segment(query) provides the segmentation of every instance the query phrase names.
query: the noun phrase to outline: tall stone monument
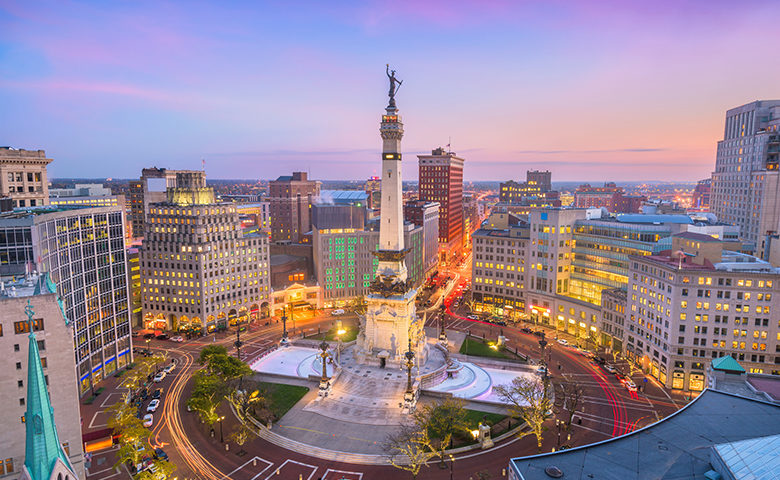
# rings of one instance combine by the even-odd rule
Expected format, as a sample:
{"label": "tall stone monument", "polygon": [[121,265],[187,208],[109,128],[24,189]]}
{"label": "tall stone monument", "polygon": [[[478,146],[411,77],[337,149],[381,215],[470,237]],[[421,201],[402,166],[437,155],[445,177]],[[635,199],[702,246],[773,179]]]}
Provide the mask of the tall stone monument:
{"label": "tall stone monument", "polygon": [[381,178],[381,209],[379,246],[375,254],[378,260],[376,275],[367,298],[367,311],[360,321],[360,332],[357,339],[355,357],[358,362],[382,367],[389,366],[400,368],[405,362],[404,354],[410,349],[421,366],[427,360],[427,345],[422,320],[417,317],[415,303],[417,291],[407,280],[407,272],[404,259],[409,250],[404,247],[402,200],[401,160],[401,140],[403,136],[403,126],[395,101],[395,94],[402,83],[387,66],[386,72],[390,83],[389,102],[380,125],[380,132],[383,142]]}

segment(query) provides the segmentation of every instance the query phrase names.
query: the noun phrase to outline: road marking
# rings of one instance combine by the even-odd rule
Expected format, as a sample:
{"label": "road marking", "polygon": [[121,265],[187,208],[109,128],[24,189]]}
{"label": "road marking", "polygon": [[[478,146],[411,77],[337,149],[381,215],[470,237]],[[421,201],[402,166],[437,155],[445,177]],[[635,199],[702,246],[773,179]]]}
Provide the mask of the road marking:
{"label": "road marking", "polygon": [[[106,407],[111,405],[107,405],[106,404],[111,397],[111,396],[116,395],[120,396],[120,397],[124,394],[116,392],[112,392],[107,395],[104,400],[101,404],[100,407]],[[112,405],[117,402],[113,402],[110,404]]]}
{"label": "road marking", "polygon": [[253,480],[263,474],[267,470],[273,466],[273,463],[266,460],[258,456],[254,456],[243,464],[221,478],[224,480],[229,478],[233,478],[231,476],[251,463],[253,467],[256,466],[256,463],[258,460],[266,464],[266,467],[255,475],[250,479]]}
{"label": "road marking", "polygon": [[100,424],[96,424],[94,423],[98,415],[105,412],[105,410],[99,410],[94,413],[88,428],[93,429],[91,428],[103,427],[107,426],[107,423]]}
{"label": "road marking", "polygon": [[328,468],[322,478],[324,480],[328,480],[328,474],[330,473],[334,473],[334,474],[338,473],[352,475],[358,476],[355,480],[361,480],[363,477],[363,473],[359,472],[344,471],[332,469]]}
{"label": "road marking", "polygon": [[310,480],[315,474],[319,467],[307,464],[293,460],[288,459],[268,476],[265,480],[271,480],[275,475],[279,475],[281,471],[287,463],[292,463],[308,468],[312,469],[311,474],[305,480]]}

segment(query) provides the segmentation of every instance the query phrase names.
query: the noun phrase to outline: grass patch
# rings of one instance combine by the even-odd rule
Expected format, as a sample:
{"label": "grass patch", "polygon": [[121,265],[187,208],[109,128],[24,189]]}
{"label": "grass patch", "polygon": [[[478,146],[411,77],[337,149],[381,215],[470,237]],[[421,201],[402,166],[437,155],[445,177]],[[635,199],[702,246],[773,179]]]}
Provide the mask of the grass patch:
{"label": "grass patch", "polygon": [[460,353],[467,355],[486,357],[506,359],[511,358],[500,350],[496,350],[492,348],[487,344],[479,340],[473,339],[470,337],[466,337],[460,348]]}
{"label": "grass patch", "polygon": [[[347,325],[343,325],[342,328],[347,331],[340,336],[343,343],[347,343],[356,340],[359,330],[357,326]],[[338,341],[337,328],[333,327],[326,332],[306,337],[310,339],[333,341],[333,342]]]}
{"label": "grass patch", "polygon": [[490,425],[496,425],[507,417],[506,415],[466,409],[465,419],[471,430],[476,430],[480,422],[485,421]]}
{"label": "grass patch", "polygon": [[276,422],[280,419],[309,391],[308,387],[290,385],[266,382],[260,382],[258,386],[267,400],[269,409],[273,415]]}

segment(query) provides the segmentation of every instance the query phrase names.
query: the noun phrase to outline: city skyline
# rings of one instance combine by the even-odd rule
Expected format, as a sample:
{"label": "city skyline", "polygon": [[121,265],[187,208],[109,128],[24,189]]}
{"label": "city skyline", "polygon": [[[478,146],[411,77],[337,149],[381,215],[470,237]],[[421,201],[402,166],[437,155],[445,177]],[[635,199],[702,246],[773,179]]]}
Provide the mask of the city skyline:
{"label": "city skyline", "polygon": [[[310,171],[313,179],[337,179],[348,171],[355,180],[375,175],[375,90],[385,87],[384,65],[389,62],[404,82],[397,101],[411,132],[404,153],[408,158],[447,144],[466,160],[464,176],[469,181],[517,178],[528,169],[550,169],[557,180],[599,181],[608,168],[611,180],[698,180],[712,173],[717,141],[722,139],[723,112],[737,105],[778,96],[767,79],[776,78],[780,68],[770,63],[757,45],[771,42],[771,22],[780,6],[765,1],[735,7],[725,2],[641,5],[531,2],[518,7],[508,2],[448,4],[441,2],[322,6],[315,3],[293,9],[283,5],[182,5],[3,2],[0,17],[7,26],[0,35],[0,59],[12,67],[0,82],[0,98],[7,107],[0,118],[0,145],[43,150],[54,160],[51,177],[73,177],[86,170],[105,177],[134,178],[145,165],[199,169],[204,158],[209,178],[273,178],[293,170]],[[737,56],[754,74],[746,76],[724,59]],[[415,169],[407,169],[404,180],[416,178]]]}

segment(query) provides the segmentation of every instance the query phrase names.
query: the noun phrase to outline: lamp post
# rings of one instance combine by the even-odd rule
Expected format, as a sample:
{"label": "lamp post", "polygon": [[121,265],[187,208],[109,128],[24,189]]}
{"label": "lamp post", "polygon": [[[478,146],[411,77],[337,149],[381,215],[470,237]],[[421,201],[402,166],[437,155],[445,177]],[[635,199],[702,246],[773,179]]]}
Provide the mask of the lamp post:
{"label": "lamp post", "polygon": [[236,336],[236,340],[234,344],[236,348],[237,352],[237,357],[240,361],[241,359],[241,347],[243,344],[240,339],[241,325],[240,319],[237,326]]}
{"label": "lamp post", "polygon": [[282,311],[282,318],[281,318],[283,325],[283,331],[282,338],[281,342],[282,346],[286,346],[288,343],[288,333],[286,327],[287,316],[286,315],[286,306],[285,306]]}
{"label": "lamp post", "polygon": [[147,355],[149,354],[150,350],[149,351],[150,338],[146,338],[145,340],[146,346],[146,351]]}
{"label": "lamp post", "polygon": [[222,423],[225,418],[226,417],[222,416],[218,418],[218,420],[220,427],[220,442],[223,443],[224,443],[223,431]]}
{"label": "lamp post", "polygon": [[329,356],[327,352],[328,347],[328,343],[324,340],[323,340],[319,347],[322,351],[320,355],[322,359],[322,373],[321,382],[324,383],[328,382],[329,379],[327,375],[327,359]]}
{"label": "lamp post", "polygon": [[340,363],[340,353],[342,346],[342,340],[341,336],[346,333],[346,329],[340,329],[338,330],[337,331],[337,338],[338,342],[337,349],[336,361],[339,365]]}
{"label": "lamp post", "polygon": [[450,463],[450,480],[453,480],[453,476],[454,466],[455,457],[451,454],[449,455]]}
{"label": "lamp post", "polygon": [[405,354],[407,371],[407,387],[406,392],[410,399],[413,393],[412,389],[411,374],[411,370],[413,366],[414,362],[414,353],[411,348],[411,337],[409,337],[408,342],[408,349]]}

